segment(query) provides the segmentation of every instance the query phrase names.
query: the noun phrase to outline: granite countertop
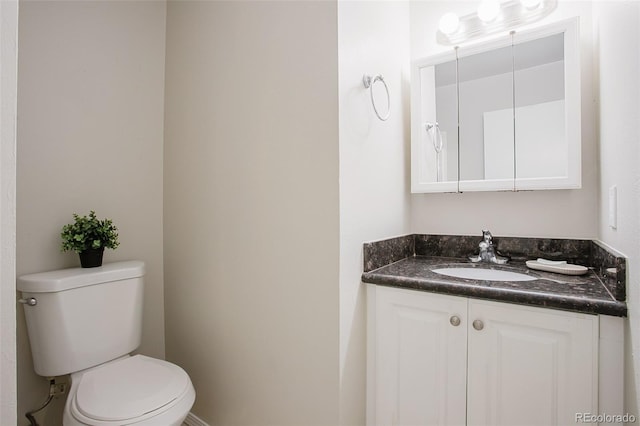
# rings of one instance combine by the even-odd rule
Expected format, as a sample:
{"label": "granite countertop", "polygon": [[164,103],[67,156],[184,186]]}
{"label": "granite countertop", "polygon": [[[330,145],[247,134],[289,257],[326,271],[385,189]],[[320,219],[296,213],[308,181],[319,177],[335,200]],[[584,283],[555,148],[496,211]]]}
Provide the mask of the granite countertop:
{"label": "granite countertop", "polygon": [[[625,300],[617,300],[611,289],[606,276],[600,276],[596,268],[592,268],[584,275],[572,276],[529,269],[523,260],[515,260],[506,265],[468,262],[465,257],[448,257],[413,254],[371,270],[366,269],[362,276],[362,281],[366,283],[470,297],[552,308],[585,313],[624,316],[628,315]],[[434,268],[461,267],[499,269],[526,274],[539,279],[529,281],[489,281],[451,277],[433,272]]]}

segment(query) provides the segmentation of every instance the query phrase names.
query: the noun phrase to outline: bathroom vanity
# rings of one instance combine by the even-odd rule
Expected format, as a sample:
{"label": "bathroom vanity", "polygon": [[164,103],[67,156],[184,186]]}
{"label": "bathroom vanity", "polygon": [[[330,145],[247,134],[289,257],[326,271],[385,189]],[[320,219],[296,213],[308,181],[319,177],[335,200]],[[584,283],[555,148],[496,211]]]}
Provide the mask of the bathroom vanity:
{"label": "bathroom vanity", "polygon": [[[525,424],[530,425],[573,424],[580,413],[622,413],[623,359],[622,317],[625,316],[625,258],[594,241],[496,237],[496,246],[512,260],[506,265],[468,263],[467,258],[477,252],[479,237],[420,235],[410,235],[387,240],[365,244],[363,282],[367,283],[367,425],[472,425]],[[450,277],[433,271],[451,267],[503,271],[531,277],[525,281],[493,280]],[[524,261],[539,258],[563,260],[590,267],[586,275],[574,276],[529,270]]]}

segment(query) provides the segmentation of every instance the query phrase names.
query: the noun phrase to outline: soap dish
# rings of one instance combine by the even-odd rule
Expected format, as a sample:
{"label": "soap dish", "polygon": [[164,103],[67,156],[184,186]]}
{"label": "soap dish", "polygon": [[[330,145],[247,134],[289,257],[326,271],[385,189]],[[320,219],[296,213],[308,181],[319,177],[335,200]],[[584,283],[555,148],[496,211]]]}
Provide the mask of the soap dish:
{"label": "soap dish", "polygon": [[567,275],[582,275],[588,273],[588,268],[580,265],[570,264],[566,263],[566,261],[548,261],[544,259],[540,259],[536,260],[532,260],[526,261],[526,265],[531,269],[562,274]]}

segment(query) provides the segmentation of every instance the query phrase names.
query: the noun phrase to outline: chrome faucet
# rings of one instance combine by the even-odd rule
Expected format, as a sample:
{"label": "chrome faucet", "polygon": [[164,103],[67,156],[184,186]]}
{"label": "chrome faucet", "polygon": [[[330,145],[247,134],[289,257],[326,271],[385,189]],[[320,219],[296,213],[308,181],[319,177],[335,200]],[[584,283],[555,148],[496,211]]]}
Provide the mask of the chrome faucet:
{"label": "chrome faucet", "polygon": [[498,255],[495,246],[493,245],[492,236],[489,230],[483,230],[483,240],[479,244],[479,254],[476,256],[469,257],[470,261],[475,263],[479,262],[483,262],[499,264],[505,264],[509,261],[509,257]]}

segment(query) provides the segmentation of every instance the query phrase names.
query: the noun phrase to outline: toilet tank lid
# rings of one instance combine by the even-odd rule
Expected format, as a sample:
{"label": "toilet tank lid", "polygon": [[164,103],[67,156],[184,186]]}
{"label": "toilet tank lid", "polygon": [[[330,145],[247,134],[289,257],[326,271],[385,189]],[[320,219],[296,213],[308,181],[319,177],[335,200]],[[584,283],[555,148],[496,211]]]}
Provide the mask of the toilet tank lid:
{"label": "toilet tank lid", "polygon": [[123,261],[105,264],[101,267],[89,268],[82,268],[78,267],[39,273],[20,276],[17,281],[17,288],[19,291],[32,293],[42,293],[57,292],[102,283],[142,277],[145,272],[145,264],[141,261]]}

